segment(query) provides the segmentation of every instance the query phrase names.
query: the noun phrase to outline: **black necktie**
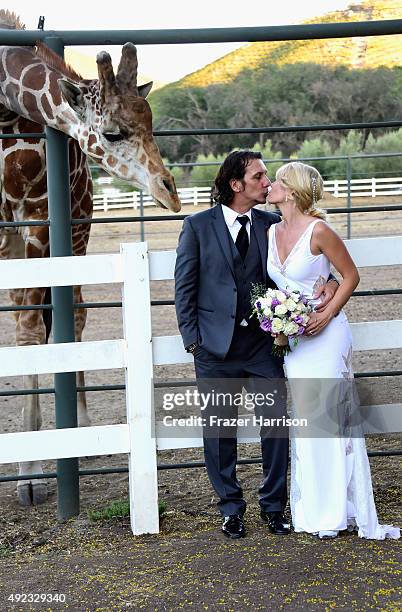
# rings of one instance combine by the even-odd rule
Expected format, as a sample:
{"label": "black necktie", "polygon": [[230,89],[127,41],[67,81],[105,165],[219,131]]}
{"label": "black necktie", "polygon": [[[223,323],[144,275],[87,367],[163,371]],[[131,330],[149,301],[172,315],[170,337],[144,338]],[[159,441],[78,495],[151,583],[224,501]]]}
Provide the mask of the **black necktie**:
{"label": "black necktie", "polygon": [[249,239],[246,227],[249,220],[248,216],[243,216],[241,217],[237,217],[237,221],[242,225],[236,239],[235,243],[238,250],[244,262],[249,246]]}

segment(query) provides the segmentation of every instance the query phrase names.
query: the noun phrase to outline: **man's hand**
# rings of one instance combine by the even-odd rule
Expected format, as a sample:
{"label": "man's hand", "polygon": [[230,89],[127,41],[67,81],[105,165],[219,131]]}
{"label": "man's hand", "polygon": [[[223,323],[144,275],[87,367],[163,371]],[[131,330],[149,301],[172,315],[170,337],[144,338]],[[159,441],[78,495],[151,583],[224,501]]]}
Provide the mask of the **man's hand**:
{"label": "man's hand", "polygon": [[185,346],[185,351],[188,353],[192,354],[194,357],[195,352],[198,347],[198,345],[196,342],[191,344],[186,347]]}
{"label": "man's hand", "polygon": [[319,313],[323,311],[331,300],[332,300],[335,294],[339,287],[338,281],[334,280],[330,280],[324,285],[318,288],[314,297],[316,298],[320,297],[322,301],[316,307],[315,312]]}

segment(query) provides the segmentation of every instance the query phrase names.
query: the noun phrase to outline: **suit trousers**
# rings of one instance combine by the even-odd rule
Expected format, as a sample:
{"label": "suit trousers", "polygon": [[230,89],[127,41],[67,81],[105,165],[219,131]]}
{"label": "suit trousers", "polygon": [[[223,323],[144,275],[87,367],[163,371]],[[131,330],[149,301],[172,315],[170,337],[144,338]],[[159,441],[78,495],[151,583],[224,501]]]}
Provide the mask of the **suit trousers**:
{"label": "suit trousers", "polygon": [[[198,390],[210,399],[202,414],[205,424],[203,433],[205,462],[209,479],[219,499],[217,504],[222,516],[237,514],[242,516],[246,509],[242,488],[236,476],[238,427],[233,423],[238,415],[239,397],[244,387],[247,397],[253,398],[255,405],[254,413],[259,425],[261,419],[277,419],[276,425],[264,425],[260,428],[263,474],[262,484],[259,488],[259,501],[261,509],[266,512],[283,510],[287,502],[287,476],[289,445],[288,430],[282,421],[287,418],[286,405],[286,389],[282,361],[270,355],[271,345],[267,338],[262,336],[262,332],[236,326],[230,349],[225,359],[221,359],[201,347],[197,347],[194,359]],[[252,421],[253,417],[246,404],[242,409],[242,414]],[[275,399],[274,404],[264,399],[268,394]],[[216,398],[223,398],[220,403]]]}

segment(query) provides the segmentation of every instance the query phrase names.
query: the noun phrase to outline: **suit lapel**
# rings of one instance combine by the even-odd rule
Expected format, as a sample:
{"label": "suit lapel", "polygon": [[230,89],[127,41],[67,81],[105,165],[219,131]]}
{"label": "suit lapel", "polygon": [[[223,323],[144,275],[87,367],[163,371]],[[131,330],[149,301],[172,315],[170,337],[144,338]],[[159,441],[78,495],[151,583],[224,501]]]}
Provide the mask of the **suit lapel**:
{"label": "suit lapel", "polygon": [[256,238],[260,254],[263,273],[263,282],[266,283],[267,281],[267,265],[268,247],[268,243],[267,232],[270,224],[259,212],[258,210],[252,209],[252,224]]}
{"label": "suit lapel", "polygon": [[220,205],[216,205],[211,211],[212,217],[212,227],[217,239],[219,245],[232,273],[233,277],[235,276],[234,265],[231,248],[229,240],[231,239],[229,234],[225,220],[223,214],[222,209]]}

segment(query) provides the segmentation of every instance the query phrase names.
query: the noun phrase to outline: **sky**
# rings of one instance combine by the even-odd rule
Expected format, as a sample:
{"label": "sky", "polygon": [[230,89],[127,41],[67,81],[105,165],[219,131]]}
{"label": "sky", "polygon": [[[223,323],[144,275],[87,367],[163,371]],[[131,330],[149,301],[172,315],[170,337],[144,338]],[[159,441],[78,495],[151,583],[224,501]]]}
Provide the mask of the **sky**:
{"label": "sky", "polygon": [[[35,3],[30,0],[13,0],[8,3],[4,0],[0,8],[7,8],[17,13],[28,29],[37,29],[39,15],[45,15],[45,29],[60,30],[75,30],[160,29],[287,25],[299,23],[307,19],[345,8],[351,4],[360,4],[351,0],[309,0],[305,2],[295,2],[295,0],[282,0],[274,3],[267,0],[251,3],[233,0],[202,0],[198,3],[187,0],[146,0],[142,2],[127,2],[127,0],[116,0],[112,2],[85,0],[69,0],[65,3],[59,3],[52,0],[41,0]],[[240,46],[241,43],[220,44],[176,45],[148,45],[138,46],[139,72],[163,83],[174,81],[200,68]],[[118,47],[105,47],[117,63],[120,55]],[[100,48],[83,47],[78,50],[93,57]]]}

